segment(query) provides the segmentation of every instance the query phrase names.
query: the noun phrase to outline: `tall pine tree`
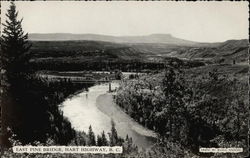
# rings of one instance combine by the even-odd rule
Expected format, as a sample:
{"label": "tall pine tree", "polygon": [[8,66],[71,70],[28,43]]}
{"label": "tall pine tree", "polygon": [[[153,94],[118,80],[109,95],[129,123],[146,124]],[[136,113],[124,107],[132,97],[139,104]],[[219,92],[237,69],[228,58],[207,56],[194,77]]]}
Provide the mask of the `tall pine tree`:
{"label": "tall pine tree", "polygon": [[105,135],[104,130],[101,135],[102,143],[103,146],[108,146],[108,141]]}
{"label": "tall pine tree", "polygon": [[88,136],[89,142],[88,140],[88,145],[91,146],[95,146],[96,144],[95,134],[94,133],[92,129],[91,124],[89,127]]}
{"label": "tall pine tree", "polygon": [[3,25],[4,27],[3,32],[1,38],[1,56],[2,68],[6,70],[8,77],[18,74],[22,73],[27,72],[27,63],[28,61],[30,56],[29,51],[31,46],[32,45],[28,43],[28,34],[23,32],[22,26],[21,24],[23,19],[19,20],[18,19],[18,12],[16,11],[16,7],[14,3],[15,2],[11,2],[10,7],[7,12],[6,17],[7,15],[7,19]]}
{"label": "tall pine tree", "polygon": [[109,133],[110,145],[110,146],[114,146],[117,145],[118,140],[118,136],[117,132],[115,128],[115,123],[112,118],[111,123],[111,132]]}
{"label": "tall pine tree", "polygon": [[188,88],[186,86],[183,78],[182,77],[181,70],[179,69],[179,65],[173,62],[170,62],[165,71],[165,75],[162,82],[163,89],[165,100],[165,104],[163,104],[160,111],[156,113],[156,121],[159,126],[157,128],[157,132],[161,135],[163,139],[168,138],[167,140],[180,141],[184,143],[185,143],[186,134],[187,128],[186,130],[187,124],[187,114],[186,103],[187,101],[190,97],[190,92]]}
{"label": "tall pine tree", "polygon": [[13,112],[16,108],[11,100],[8,96],[10,95],[9,85],[12,85],[14,92],[16,87],[12,84],[15,79],[19,79],[17,76],[27,71],[27,62],[29,58],[29,50],[31,46],[28,42],[28,34],[25,34],[23,30],[21,25],[22,21],[17,19],[18,15],[14,2],[11,2],[9,9],[7,10],[6,19],[7,19],[3,25],[4,26],[3,31],[0,38],[1,45],[0,58],[1,81],[6,81],[1,85],[4,91],[2,97],[3,97],[2,102],[2,107],[1,105],[2,111],[2,139],[1,143],[5,146],[10,145],[8,138],[7,126],[12,126],[9,124],[15,122],[13,118],[16,116]]}
{"label": "tall pine tree", "polygon": [[97,146],[103,146],[102,141],[102,139],[100,135],[97,135]]}

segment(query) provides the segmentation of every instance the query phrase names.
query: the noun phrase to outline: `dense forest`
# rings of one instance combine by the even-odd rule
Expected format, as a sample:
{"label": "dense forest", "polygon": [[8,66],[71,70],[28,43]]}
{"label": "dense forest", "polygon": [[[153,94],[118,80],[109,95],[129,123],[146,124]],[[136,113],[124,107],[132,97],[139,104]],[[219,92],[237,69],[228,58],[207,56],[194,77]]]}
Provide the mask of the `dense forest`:
{"label": "dense forest", "polygon": [[100,71],[112,71],[118,69],[125,72],[145,72],[161,70],[163,69],[165,64],[171,61],[175,61],[179,63],[184,67],[189,68],[191,67],[204,66],[205,64],[201,62],[187,62],[173,58],[174,59],[169,59],[165,62],[158,63],[156,62],[144,62],[124,61],[110,61],[112,62],[99,61],[85,62],[84,65],[80,62],[81,63],[73,63],[71,62],[69,63],[64,60],[60,62],[53,62],[53,58],[50,62],[50,60],[42,61],[38,63],[31,63],[33,69],[38,70],[43,70],[64,71],[81,71],[85,70]]}
{"label": "dense forest", "polygon": [[238,75],[228,74],[221,75],[215,70],[206,73],[194,74],[178,68],[178,65],[168,65],[164,72],[150,75],[138,76],[137,77],[131,76],[131,79],[123,81],[115,97],[116,103],[128,114],[142,125],[159,133],[160,146],[164,146],[171,142],[175,143],[198,154],[198,150],[200,146],[205,147],[225,147],[231,144],[243,147],[247,150],[247,134],[248,104],[247,81],[240,79],[243,74]]}
{"label": "dense forest", "polygon": [[89,83],[81,84],[73,83],[67,80],[63,81],[59,81],[55,82],[41,79],[42,78],[34,78],[30,76],[24,76],[14,80],[9,80],[10,85],[6,93],[6,99],[1,103],[8,105],[7,110],[9,112],[14,112],[9,114],[9,118],[7,118],[8,122],[7,123],[9,126],[17,136],[17,139],[24,143],[28,143],[36,140],[42,142],[46,142],[47,137],[53,138],[55,142],[62,145],[66,145],[74,136],[74,131],[71,127],[71,125],[68,120],[65,119],[60,110],[59,112],[58,106],[65,98],[79,90],[83,89],[87,90],[89,86],[93,85],[93,83]]}

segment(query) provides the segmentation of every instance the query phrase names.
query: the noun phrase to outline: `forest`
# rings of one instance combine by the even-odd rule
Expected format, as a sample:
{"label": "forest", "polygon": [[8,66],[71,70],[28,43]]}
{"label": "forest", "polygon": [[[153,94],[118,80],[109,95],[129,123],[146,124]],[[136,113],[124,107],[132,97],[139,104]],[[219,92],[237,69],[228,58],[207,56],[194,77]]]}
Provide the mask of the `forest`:
{"label": "forest", "polygon": [[159,133],[160,146],[164,146],[172,142],[176,143],[181,147],[188,149],[199,155],[199,147],[224,147],[232,145],[244,147],[247,150],[247,133],[248,129],[247,125],[248,115],[248,95],[247,80],[242,78],[243,74],[219,74],[216,69],[198,74],[193,73],[189,70],[180,69],[176,64],[171,64],[166,67],[164,72],[150,75],[138,76],[137,77],[131,76],[130,79],[123,81],[114,99],[119,106],[123,108],[125,112],[142,125]]}

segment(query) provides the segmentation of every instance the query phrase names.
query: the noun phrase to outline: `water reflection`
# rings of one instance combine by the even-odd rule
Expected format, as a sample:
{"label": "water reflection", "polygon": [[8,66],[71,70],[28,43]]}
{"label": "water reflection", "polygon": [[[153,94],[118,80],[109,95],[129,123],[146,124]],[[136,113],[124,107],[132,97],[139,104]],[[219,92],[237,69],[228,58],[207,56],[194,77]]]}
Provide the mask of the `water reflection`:
{"label": "water reflection", "polygon": [[[84,91],[66,100],[59,106],[63,112],[64,116],[68,118],[75,129],[81,131],[88,131],[89,125],[91,125],[93,130],[96,134],[100,134],[104,130],[105,132],[109,132],[111,128],[111,119],[113,119],[115,123],[118,134],[124,138],[128,135],[133,138],[133,142],[139,147],[147,148],[153,145],[155,139],[152,137],[156,137],[155,133],[143,127],[133,120],[126,114],[117,106],[113,103],[112,98],[112,94],[106,92],[110,89],[108,83],[104,84],[97,85],[90,87],[88,92]],[[118,88],[118,83],[112,82],[112,89]]]}

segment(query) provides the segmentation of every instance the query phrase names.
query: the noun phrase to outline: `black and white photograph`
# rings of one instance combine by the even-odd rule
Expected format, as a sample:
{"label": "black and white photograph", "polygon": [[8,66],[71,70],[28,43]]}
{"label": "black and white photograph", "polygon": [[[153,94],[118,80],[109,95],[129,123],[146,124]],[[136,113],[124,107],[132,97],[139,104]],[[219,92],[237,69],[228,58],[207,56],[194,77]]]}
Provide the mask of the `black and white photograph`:
{"label": "black and white photograph", "polygon": [[39,1],[1,1],[1,20],[0,79],[1,137],[0,141],[2,158],[44,158],[171,158],[243,158],[249,156],[249,53],[249,10],[247,1],[197,1],[193,2],[181,1]]}

